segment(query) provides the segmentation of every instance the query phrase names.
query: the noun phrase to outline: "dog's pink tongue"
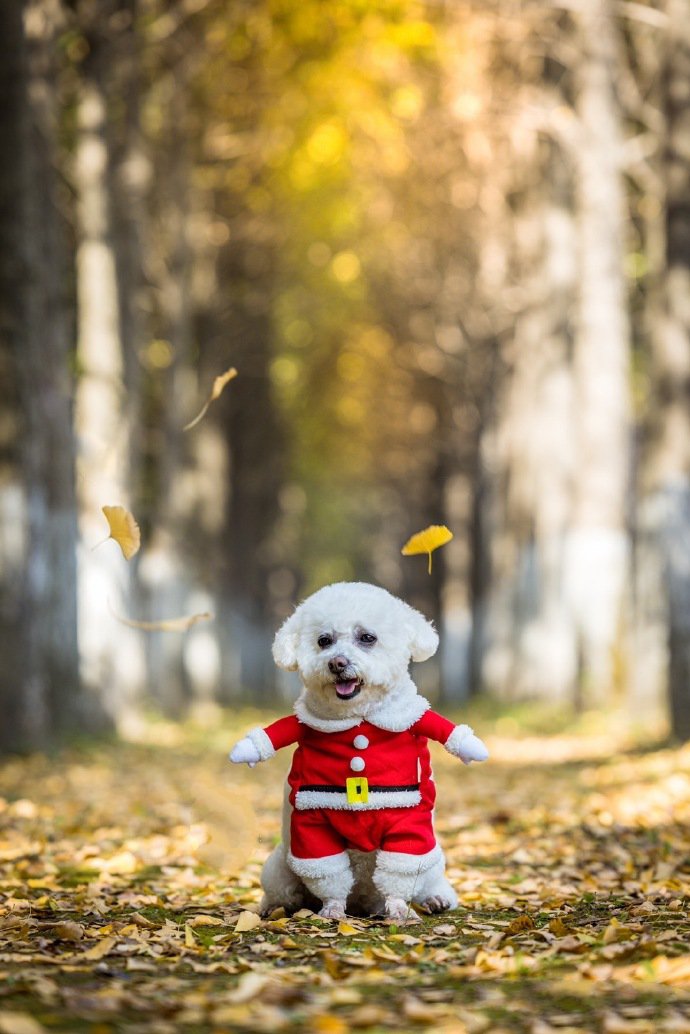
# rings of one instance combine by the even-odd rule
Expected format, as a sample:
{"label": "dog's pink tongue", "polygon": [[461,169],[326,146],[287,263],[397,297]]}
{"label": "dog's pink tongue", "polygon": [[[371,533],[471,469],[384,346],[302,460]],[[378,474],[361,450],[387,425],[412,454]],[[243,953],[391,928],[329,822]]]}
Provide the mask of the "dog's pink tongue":
{"label": "dog's pink tongue", "polygon": [[341,697],[349,697],[354,690],[357,684],[357,680],[353,679],[345,682],[337,682],[335,685],[337,695]]}

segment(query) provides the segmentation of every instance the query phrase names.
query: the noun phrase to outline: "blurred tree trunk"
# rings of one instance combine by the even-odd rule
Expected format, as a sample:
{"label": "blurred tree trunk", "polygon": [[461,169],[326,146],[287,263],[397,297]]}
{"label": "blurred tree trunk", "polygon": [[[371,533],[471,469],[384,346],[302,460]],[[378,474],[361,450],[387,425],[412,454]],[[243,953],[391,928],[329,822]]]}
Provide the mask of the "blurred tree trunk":
{"label": "blurred tree trunk", "polygon": [[668,0],[668,34],[663,81],[663,102],[667,133],[663,150],[663,177],[666,187],[666,269],[663,281],[663,309],[652,336],[656,409],[655,437],[649,471],[654,491],[653,511],[662,560],[668,632],[668,689],[672,732],[680,739],[690,739],[690,3],[686,0]]}
{"label": "blurred tree trunk", "polygon": [[565,546],[570,515],[574,471],[572,433],[574,417],[571,367],[572,331],[567,315],[571,311],[576,277],[571,177],[568,159],[553,140],[533,138],[533,158],[522,174],[516,194],[525,194],[513,216],[516,272],[524,301],[515,321],[514,336],[504,354],[506,384],[499,412],[497,447],[501,469],[498,506],[499,528],[492,561],[495,622],[487,658],[487,682],[504,695],[572,699],[576,670],[573,630],[563,600]]}
{"label": "blurred tree trunk", "polygon": [[626,207],[622,166],[622,139],[621,116],[614,90],[619,52],[609,0],[585,0],[573,10],[578,51],[574,74],[580,137],[576,151],[577,222],[579,234],[579,292],[574,360],[577,455],[572,522],[567,551],[566,589],[578,638],[580,673],[578,683],[578,701],[585,706],[606,703],[620,678],[629,562],[627,514],[631,459],[630,348],[624,263]]}
{"label": "blurred tree trunk", "polygon": [[218,313],[218,327],[230,340],[230,354],[241,375],[236,388],[220,413],[227,439],[231,470],[225,525],[220,540],[224,554],[219,563],[222,631],[221,647],[224,681],[221,691],[226,700],[239,692],[250,694],[253,700],[271,700],[275,684],[275,669],[270,652],[275,625],[268,582],[276,561],[272,548],[272,534],[279,511],[278,496],[284,481],[284,458],[286,447],[271,386],[270,371],[273,343],[270,308],[272,261],[270,244],[243,242],[233,255],[228,248],[221,253],[220,282],[232,284],[232,301],[225,313]]}
{"label": "blurred tree trunk", "polygon": [[[142,594],[147,615],[152,619],[189,611],[191,588],[202,568],[201,558],[208,549],[208,542],[202,543],[203,527],[201,485],[189,452],[203,442],[208,425],[197,427],[186,436],[182,429],[202,393],[194,347],[192,276],[196,256],[191,246],[192,144],[189,122],[187,64],[177,65],[174,73],[161,76],[167,101],[165,128],[157,153],[157,182],[162,185],[155,203],[156,235],[150,266],[155,267],[156,293],[156,348],[163,349],[159,359],[153,351],[149,363],[148,414],[155,429],[148,446],[148,467],[155,472],[145,483],[151,526],[151,551],[140,567]],[[165,713],[179,718],[189,703],[192,689],[184,661],[187,637],[156,635],[146,638],[147,663],[152,695]]]}
{"label": "blurred tree trunk", "polygon": [[143,681],[143,665],[139,633],[117,623],[111,610],[128,613],[130,596],[130,572],[116,545],[109,541],[92,553],[88,548],[102,540],[107,528],[101,511],[102,505],[129,505],[129,457],[131,428],[128,413],[111,197],[108,76],[112,57],[110,11],[83,2],[78,13],[89,49],[81,69],[77,107],[77,137],[73,176],[77,199],[77,256],[78,355],[80,370],[76,403],[76,426],[79,444],[79,479],[80,525],[84,544],[80,557],[80,647],[83,676],[88,688],[101,693],[106,710],[120,722],[128,719]]}
{"label": "blurred tree trunk", "polygon": [[141,124],[141,106],[143,89],[142,42],[137,26],[140,0],[118,0],[114,5],[116,20],[109,71],[112,92],[121,99],[121,116],[110,116],[112,140],[108,190],[111,198],[113,251],[115,256],[118,299],[118,318],[123,357],[123,374],[127,394],[123,401],[129,429],[128,460],[133,503],[138,503],[142,495],[142,353],[149,339],[151,306],[150,291],[144,269],[144,254],[149,243],[147,239],[148,223],[147,203],[152,174],[151,162]]}
{"label": "blurred tree trunk", "polygon": [[9,749],[39,748],[78,721],[79,683],[77,651],[75,546],[77,532],[74,487],[74,448],[71,419],[69,284],[64,225],[57,208],[58,184],[55,169],[57,77],[55,55],[63,18],[59,0],[4,4],[0,11],[0,113],[5,151],[0,173],[0,358],[6,414],[1,434],[0,521],[0,650],[2,654],[0,748]]}
{"label": "blurred tree trunk", "polygon": [[[570,159],[558,142],[527,125],[511,162],[511,222],[503,228],[512,250],[511,271],[502,293],[514,291],[520,303],[511,334],[502,351],[504,378],[498,389],[498,402],[490,406],[496,414],[496,428],[485,422],[487,439],[480,444],[479,489],[486,497],[487,515],[479,517],[477,527],[488,537],[490,578],[477,602],[485,601],[477,616],[478,633],[485,623],[482,683],[502,696],[572,699],[576,670],[572,625],[563,600],[565,552],[574,472],[572,433],[574,415],[571,365],[572,329],[568,319],[575,288],[575,228],[572,211],[572,175]],[[565,102],[554,84],[540,83],[544,104]],[[493,475],[483,487],[481,475],[486,450],[493,452]]]}

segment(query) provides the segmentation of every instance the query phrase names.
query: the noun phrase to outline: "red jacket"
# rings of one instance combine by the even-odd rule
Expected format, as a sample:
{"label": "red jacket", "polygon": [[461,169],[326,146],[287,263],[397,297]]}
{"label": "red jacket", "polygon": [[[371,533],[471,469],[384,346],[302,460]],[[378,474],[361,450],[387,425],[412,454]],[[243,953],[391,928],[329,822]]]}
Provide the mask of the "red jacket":
{"label": "red jacket", "polygon": [[321,732],[303,723],[295,715],[282,718],[264,729],[275,750],[297,743],[288,780],[291,787],[290,801],[297,810],[317,808],[359,810],[408,807],[423,803],[431,810],[435,799],[435,788],[432,782],[428,738],[445,743],[455,727],[453,722],[428,709],[408,730],[393,732],[363,721],[357,726],[338,732]]}

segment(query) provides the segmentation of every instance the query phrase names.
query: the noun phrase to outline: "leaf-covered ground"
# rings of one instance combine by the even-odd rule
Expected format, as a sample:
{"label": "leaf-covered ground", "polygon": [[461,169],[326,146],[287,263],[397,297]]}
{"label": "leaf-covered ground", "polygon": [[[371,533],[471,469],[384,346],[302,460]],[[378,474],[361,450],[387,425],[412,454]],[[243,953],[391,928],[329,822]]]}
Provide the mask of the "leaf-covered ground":
{"label": "leaf-covered ground", "polygon": [[604,727],[598,736],[534,735],[488,734],[492,762],[467,769],[438,749],[434,753],[439,799],[437,825],[461,904],[456,912],[400,927],[356,919],[340,924],[307,914],[258,920],[259,869],[278,832],[282,781],[289,753],[253,770],[228,766],[224,753],[239,733],[264,716],[243,714],[232,725],[215,719],[183,730],[157,722],[135,743],[90,745],[50,757],[15,758],[0,764],[0,1034],[38,1034],[41,1030],[79,1032],[309,1031],[326,1033],[419,1030],[444,1034],[517,1032],[690,1032],[690,749],[639,749]]}

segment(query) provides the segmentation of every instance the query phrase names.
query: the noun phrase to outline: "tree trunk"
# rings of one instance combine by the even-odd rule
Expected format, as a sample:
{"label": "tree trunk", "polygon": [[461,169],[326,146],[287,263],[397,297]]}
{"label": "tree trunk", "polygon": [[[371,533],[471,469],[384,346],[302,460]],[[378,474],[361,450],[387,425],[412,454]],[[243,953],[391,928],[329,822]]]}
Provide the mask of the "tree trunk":
{"label": "tree trunk", "polygon": [[76,625],[76,521],[69,344],[71,337],[67,264],[62,222],[58,212],[55,167],[56,40],[63,21],[58,0],[42,3],[2,5],[0,38],[2,42],[0,114],[6,149],[0,177],[0,296],[2,335],[2,360],[9,388],[8,429],[18,446],[5,441],[2,457],[3,473],[0,492],[0,604],[2,608],[2,710],[0,748],[17,749],[41,747],[76,721],[79,692]]}
{"label": "tree trunk", "polygon": [[576,672],[572,626],[563,599],[564,555],[571,508],[574,465],[572,434],[573,419],[572,328],[566,315],[572,308],[575,281],[574,244],[575,230],[571,212],[571,177],[567,159],[554,141],[535,141],[533,158],[521,177],[526,195],[514,216],[515,258],[524,304],[515,321],[514,336],[504,354],[506,381],[498,408],[497,457],[500,471],[495,489],[495,540],[493,544],[490,631],[485,661],[485,682],[503,696],[571,700]]}
{"label": "tree trunk", "polygon": [[657,423],[649,474],[653,489],[651,506],[661,558],[661,582],[664,588],[668,637],[668,695],[672,733],[682,740],[690,739],[690,3],[686,0],[669,0],[667,53],[663,79],[666,138],[663,160],[663,178],[666,185],[666,268],[663,284],[663,309],[652,337]]}
{"label": "tree trunk", "polygon": [[623,647],[624,605],[628,576],[627,505],[631,462],[631,409],[629,393],[630,346],[624,266],[625,202],[622,169],[622,129],[614,87],[618,56],[614,25],[608,0],[584,0],[574,12],[579,58],[575,69],[576,109],[580,125],[576,167],[577,215],[579,235],[579,294],[574,358],[577,453],[572,526],[567,545],[566,589],[578,638],[580,662],[579,703],[591,705],[606,703],[617,679],[617,665]]}
{"label": "tree trunk", "polygon": [[106,40],[99,35],[100,27],[96,24],[88,34],[90,51],[84,63],[77,114],[78,134],[73,177],[77,195],[78,245],[77,249],[78,353],[81,374],[77,390],[76,422],[79,444],[79,480],[80,524],[84,544],[80,556],[80,647],[83,676],[88,688],[101,694],[107,711],[118,721],[126,721],[134,710],[143,679],[143,661],[139,634],[116,622],[112,611],[128,612],[130,573],[117,545],[109,541],[91,553],[90,548],[102,540],[107,529],[101,509],[103,505],[129,505],[128,477],[129,471],[130,427],[127,417],[116,260],[114,250],[110,191],[107,89],[108,48]]}
{"label": "tree trunk", "polygon": [[[230,479],[226,509],[226,524],[222,540],[226,554],[219,564],[220,583],[219,592],[223,607],[221,648],[225,683],[221,691],[226,700],[239,692],[249,692],[253,700],[269,700],[273,694],[276,677],[270,649],[277,620],[271,612],[269,579],[276,562],[271,539],[279,509],[278,498],[285,479],[285,443],[272,391],[269,368],[272,355],[272,334],[270,306],[265,294],[270,290],[272,261],[271,246],[252,242],[235,247],[235,255],[225,248],[220,280],[234,285],[232,306],[218,316],[218,326],[242,377],[222,411],[230,461]],[[251,270],[260,263],[263,275],[258,284],[253,283]]]}

